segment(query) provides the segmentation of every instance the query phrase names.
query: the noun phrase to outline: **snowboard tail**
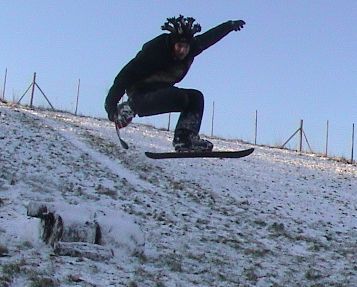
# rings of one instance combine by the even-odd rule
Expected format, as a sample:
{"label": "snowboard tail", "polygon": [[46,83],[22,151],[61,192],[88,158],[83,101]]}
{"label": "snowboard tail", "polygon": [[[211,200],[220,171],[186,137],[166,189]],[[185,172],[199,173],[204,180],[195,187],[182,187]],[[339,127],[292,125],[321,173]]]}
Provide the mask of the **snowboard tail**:
{"label": "snowboard tail", "polygon": [[200,152],[195,152],[197,151],[189,152],[164,152],[160,153],[154,152],[145,152],[145,155],[150,158],[155,159],[164,159],[185,158],[239,158],[247,156],[251,154],[254,150],[254,148],[253,148],[248,149],[235,151],[222,151]]}

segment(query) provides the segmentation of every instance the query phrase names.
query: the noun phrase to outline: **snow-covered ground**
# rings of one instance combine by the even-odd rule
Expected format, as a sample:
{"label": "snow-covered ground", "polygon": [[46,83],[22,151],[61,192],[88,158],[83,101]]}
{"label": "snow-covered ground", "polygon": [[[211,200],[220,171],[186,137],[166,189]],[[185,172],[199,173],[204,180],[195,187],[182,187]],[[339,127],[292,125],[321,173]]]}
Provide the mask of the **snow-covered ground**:
{"label": "snow-covered ground", "polygon": [[[357,286],[357,167],[316,156],[299,154],[291,151],[258,147],[251,156],[241,159],[152,160],[145,157],[144,151],[171,151],[172,133],[133,123],[121,133],[130,145],[129,151],[121,148],[112,124],[106,120],[74,116],[69,114],[12,107],[0,103],[0,286],[183,286]],[[106,241],[106,246],[112,249],[114,258],[96,261],[85,257],[58,256],[39,238],[39,219],[26,216],[29,202],[45,202],[67,206],[67,217],[76,217],[85,210],[91,210],[99,214],[109,214],[106,220],[118,227]],[[216,150],[245,149],[250,146],[237,141],[213,139]],[[133,252],[136,246],[141,252]]]}

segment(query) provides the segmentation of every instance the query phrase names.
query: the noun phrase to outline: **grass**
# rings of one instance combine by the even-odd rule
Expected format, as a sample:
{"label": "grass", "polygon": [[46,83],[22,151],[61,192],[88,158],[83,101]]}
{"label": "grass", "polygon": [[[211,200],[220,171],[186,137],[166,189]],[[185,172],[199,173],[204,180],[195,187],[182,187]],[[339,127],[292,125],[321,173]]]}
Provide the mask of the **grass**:
{"label": "grass", "polygon": [[15,277],[16,276],[22,272],[21,269],[21,267],[25,264],[23,260],[20,261],[15,263],[13,263],[5,264],[1,266],[2,272],[2,274],[0,278],[0,286],[5,286],[3,287],[11,286],[11,284],[13,280]]}
{"label": "grass", "polygon": [[34,279],[33,279],[31,284],[30,287],[55,287],[59,286],[58,282],[50,278],[42,277],[43,278],[38,277]]}

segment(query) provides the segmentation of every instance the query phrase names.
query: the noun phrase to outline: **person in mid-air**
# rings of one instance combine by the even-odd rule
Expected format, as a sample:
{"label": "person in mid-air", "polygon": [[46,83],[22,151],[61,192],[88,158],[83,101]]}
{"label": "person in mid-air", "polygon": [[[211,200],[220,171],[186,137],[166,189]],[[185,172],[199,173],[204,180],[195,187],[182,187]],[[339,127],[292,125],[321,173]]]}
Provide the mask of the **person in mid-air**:
{"label": "person in mid-air", "polygon": [[[174,85],[181,81],[187,73],[195,57],[231,32],[241,30],[245,24],[244,20],[228,21],[217,26],[200,35],[194,36],[197,32],[201,32],[201,26],[195,22],[194,18],[181,16],[169,18],[160,29],[169,31],[171,33],[164,33],[144,44],[141,50],[117,75],[105,101],[105,106],[109,120],[115,122],[119,128],[127,126],[136,114],[140,117],[172,112],[181,112],[175,129],[173,143],[175,150],[179,152],[188,151],[212,151],[213,147],[212,143],[199,137],[199,133],[204,107],[204,96],[199,90],[179,88]],[[128,97],[128,101],[118,104],[125,92]]]}

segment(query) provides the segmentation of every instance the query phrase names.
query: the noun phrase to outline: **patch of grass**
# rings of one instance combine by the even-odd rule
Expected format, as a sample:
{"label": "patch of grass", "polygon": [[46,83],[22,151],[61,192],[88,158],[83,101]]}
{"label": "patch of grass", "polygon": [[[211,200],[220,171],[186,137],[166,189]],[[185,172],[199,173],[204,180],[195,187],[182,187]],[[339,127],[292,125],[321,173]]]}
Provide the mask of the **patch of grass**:
{"label": "patch of grass", "polygon": [[252,268],[248,268],[250,269],[246,269],[245,272],[244,271],[246,277],[248,281],[255,282],[257,282],[259,278],[257,274],[256,275],[256,271]]}
{"label": "patch of grass", "polygon": [[305,274],[305,278],[309,280],[315,280],[320,279],[322,278],[322,274],[319,271],[312,268],[308,270],[307,270]]}
{"label": "patch of grass", "polygon": [[171,254],[166,256],[163,261],[165,266],[167,266],[171,271],[180,273],[183,271],[182,266],[182,257],[179,255],[175,254]]}
{"label": "patch of grass", "polygon": [[6,287],[11,286],[11,284],[14,278],[20,273],[21,273],[21,268],[24,264],[23,260],[19,262],[15,263],[3,264],[5,265],[1,266],[2,271],[2,275],[0,278],[0,286],[2,286]]}
{"label": "patch of grass", "polygon": [[24,264],[20,262],[18,263],[11,263],[3,265],[2,268],[3,275],[4,275],[10,278],[14,278],[13,277],[21,272],[21,266]]}
{"label": "patch of grass", "polygon": [[271,236],[276,237],[283,236],[289,239],[295,239],[287,230],[283,223],[280,223],[274,222],[272,225],[268,226],[268,230],[271,232]]}
{"label": "patch of grass", "polygon": [[285,227],[283,223],[279,223],[275,222],[270,226],[270,230],[278,234],[282,234],[285,233]]}
{"label": "patch of grass", "polygon": [[244,251],[244,254],[254,256],[252,257],[256,257],[258,258],[266,256],[270,251],[267,249],[251,248],[249,248]]}
{"label": "patch of grass", "polygon": [[31,287],[55,287],[59,286],[59,283],[56,281],[50,278],[43,277],[43,278],[38,277],[33,279],[32,278],[32,282],[30,286]]}
{"label": "patch of grass", "polygon": [[254,223],[262,227],[266,227],[268,225],[265,221],[258,219],[254,221]]}
{"label": "patch of grass", "polygon": [[[1,266],[0,267],[2,272],[3,278],[5,277],[10,280],[10,282],[17,276],[21,275],[20,274],[28,276],[30,279],[35,278],[35,277],[38,273],[37,271],[26,268],[27,262],[23,259],[20,260],[12,263],[5,264]],[[0,283],[1,281],[1,276],[0,278]],[[0,286],[2,286],[1,283]]]}
{"label": "patch of grass", "polygon": [[185,186],[183,182],[179,181],[174,181],[174,180],[170,182],[171,186],[172,189],[177,190],[184,190],[184,188]]}
{"label": "patch of grass", "polygon": [[118,195],[118,194],[117,190],[114,190],[103,186],[99,184],[95,189],[96,189],[97,193],[102,195],[106,195],[112,198],[113,199],[117,199]]}

